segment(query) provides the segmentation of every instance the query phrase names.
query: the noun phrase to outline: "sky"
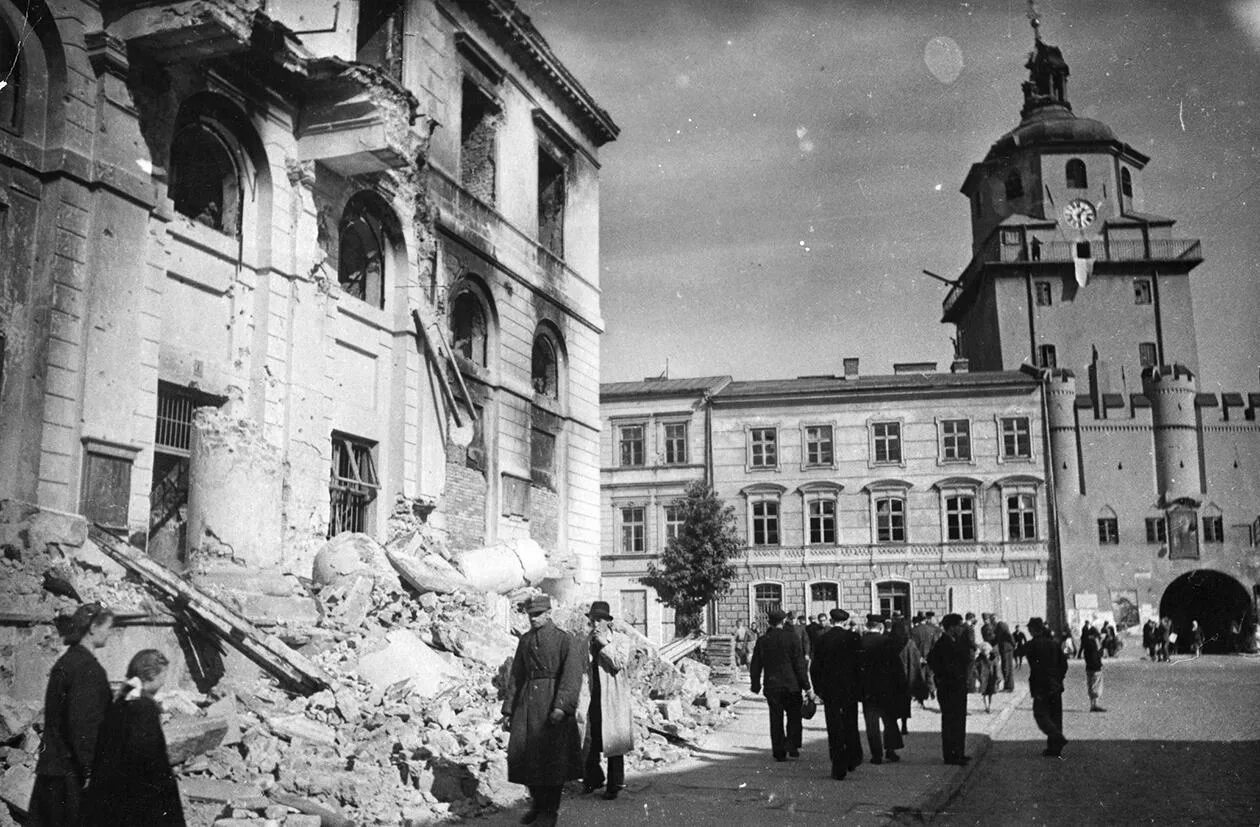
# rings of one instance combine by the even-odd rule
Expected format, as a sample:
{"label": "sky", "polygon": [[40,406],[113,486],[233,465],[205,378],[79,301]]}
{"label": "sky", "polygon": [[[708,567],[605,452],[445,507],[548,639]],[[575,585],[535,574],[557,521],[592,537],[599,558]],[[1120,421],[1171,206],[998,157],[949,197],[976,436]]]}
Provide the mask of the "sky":
{"label": "sky", "polygon": [[[601,148],[602,381],[625,381],[668,372],[672,377],[729,374],[741,380],[843,372],[842,358],[859,357],[863,374],[890,373],[894,362],[935,361],[947,369],[953,328],[938,321],[946,287],[921,273],[925,269],[955,279],[970,258],[969,206],[958,190],[968,170],[999,136],[1017,125],[1032,34],[1023,0],[518,0],[557,54],[622,129],[618,140]],[[1042,39],[1062,49],[1071,71],[1067,94],[1076,114],[1101,120],[1151,160],[1143,173],[1144,211],[1176,218],[1175,237],[1202,239],[1206,261],[1193,274],[1202,391],[1257,390],[1260,378],[1260,0],[1186,2],[1182,0],[1038,0]]]}

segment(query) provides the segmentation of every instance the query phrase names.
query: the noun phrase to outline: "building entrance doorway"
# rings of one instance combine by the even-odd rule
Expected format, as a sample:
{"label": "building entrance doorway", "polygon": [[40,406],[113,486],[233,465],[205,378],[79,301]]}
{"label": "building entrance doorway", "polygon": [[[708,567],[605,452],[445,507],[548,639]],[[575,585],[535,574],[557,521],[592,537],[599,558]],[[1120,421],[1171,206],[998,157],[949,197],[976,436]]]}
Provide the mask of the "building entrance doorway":
{"label": "building entrance doorway", "polygon": [[1192,643],[1192,621],[1197,620],[1203,636],[1203,652],[1208,653],[1229,653],[1246,649],[1246,642],[1253,639],[1256,623],[1256,614],[1247,590],[1233,577],[1214,570],[1196,570],[1176,578],[1164,591],[1159,608],[1160,616],[1170,618],[1177,636],[1176,648],[1180,651],[1190,651]]}

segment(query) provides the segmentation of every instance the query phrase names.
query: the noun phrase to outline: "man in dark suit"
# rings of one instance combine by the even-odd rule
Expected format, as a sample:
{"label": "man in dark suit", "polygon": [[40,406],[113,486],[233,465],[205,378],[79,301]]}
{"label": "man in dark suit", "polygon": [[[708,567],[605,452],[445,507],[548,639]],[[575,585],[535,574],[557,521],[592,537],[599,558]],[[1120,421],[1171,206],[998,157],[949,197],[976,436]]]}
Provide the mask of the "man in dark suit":
{"label": "man in dark suit", "polygon": [[966,628],[960,615],[951,613],[945,616],[942,621],[943,633],[937,640],[930,651],[927,660],[933,672],[941,715],[941,738],[943,759],[946,764],[963,765],[971,759],[965,755],[966,718],[967,712],[967,686],[971,672],[971,650],[965,634]]}
{"label": "man in dark suit", "polygon": [[1009,625],[1003,620],[998,620],[995,625],[994,644],[998,651],[1003,683],[1003,692],[1014,692],[1014,687],[1013,667],[1015,643]]}
{"label": "man in dark suit", "polygon": [[837,608],[830,611],[831,627],[819,635],[816,640],[811,668],[814,690],[823,702],[827,729],[832,779],[841,780],[862,762],[862,749],[857,726],[858,703],[860,695],[858,660],[861,649],[861,637],[843,626],[849,618],[847,611]]}
{"label": "man in dark suit", "polygon": [[810,685],[804,655],[797,630],[784,628],[785,613],[778,609],[772,609],[767,613],[771,628],[757,640],[750,664],[751,691],[755,693],[763,690],[769,710],[771,747],[775,760],[784,761],[789,757],[798,757],[802,738],[802,690],[809,691]]}
{"label": "man in dark suit", "polygon": [[827,615],[823,613],[819,613],[806,627],[810,653],[812,657],[818,637],[823,633],[828,630]]}
{"label": "man in dark suit", "polygon": [[[910,636],[924,659],[923,668],[923,678],[930,698],[936,698],[936,690],[932,671],[926,658],[942,633],[941,628],[936,624],[934,612],[928,612],[923,615],[916,617],[915,623],[910,630]],[[919,704],[922,709],[925,705],[920,700]]]}
{"label": "man in dark suit", "polygon": [[884,623],[881,614],[868,614],[867,619],[867,631],[861,636],[861,649],[859,663],[862,706],[868,742],[872,755],[871,764],[900,761],[896,751],[904,747],[896,716],[898,697],[907,691],[907,677],[900,658],[900,653],[907,639],[903,624],[897,624],[892,632],[886,634],[882,631]]}
{"label": "man in dark suit", "polygon": [[1028,626],[1031,638],[1024,650],[1030,667],[1029,689],[1033,699],[1033,715],[1038,726],[1047,737],[1047,747],[1042,753],[1048,757],[1059,757],[1068,740],[1062,733],[1062,695],[1064,687],[1063,681],[1068,669],[1068,660],[1062,646],[1049,631],[1040,616],[1029,619]]}

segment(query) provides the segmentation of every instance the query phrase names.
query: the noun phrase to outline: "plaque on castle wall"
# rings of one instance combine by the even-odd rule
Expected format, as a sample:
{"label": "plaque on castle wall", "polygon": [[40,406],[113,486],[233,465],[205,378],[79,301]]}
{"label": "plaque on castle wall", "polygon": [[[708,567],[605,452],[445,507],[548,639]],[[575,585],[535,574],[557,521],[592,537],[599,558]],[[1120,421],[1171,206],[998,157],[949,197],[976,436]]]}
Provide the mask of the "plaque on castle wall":
{"label": "plaque on castle wall", "polygon": [[1198,521],[1196,512],[1192,507],[1176,506],[1167,511],[1169,559],[1199,559],[1199,540],[1197,528]]}

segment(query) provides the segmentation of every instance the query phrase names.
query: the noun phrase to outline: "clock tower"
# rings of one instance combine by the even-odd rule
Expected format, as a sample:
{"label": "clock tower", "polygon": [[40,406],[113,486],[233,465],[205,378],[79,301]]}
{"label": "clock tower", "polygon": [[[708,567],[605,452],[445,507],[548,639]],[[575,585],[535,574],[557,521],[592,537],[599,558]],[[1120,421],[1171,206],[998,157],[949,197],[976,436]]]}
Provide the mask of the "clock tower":
{"label": "clock tower", "polygon": [[1199,240],[1177,237],[1174,220],[1144,211],[1141,176],[1150,158],[1120,139],[1104,122],[1076,115],[1068,98],[1069,67],[1060,49],[1044,42],[1034,20],[1034,47],[1027,60],[1020,123],[993,144],[983,160],[972,166],[961,188],[971,204],[972,259],[944,302],[943,322],[957,326],[959,356],[969,359],[971,370],[1013,370],[1025,364],[1091,373],[1098,392],[1139,392],[1142,368],[1177,363],[1198,371],[1189,274],[1203,260]]}

